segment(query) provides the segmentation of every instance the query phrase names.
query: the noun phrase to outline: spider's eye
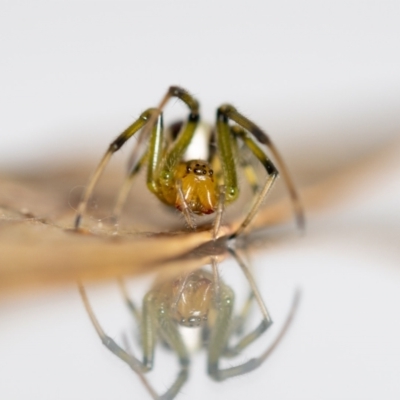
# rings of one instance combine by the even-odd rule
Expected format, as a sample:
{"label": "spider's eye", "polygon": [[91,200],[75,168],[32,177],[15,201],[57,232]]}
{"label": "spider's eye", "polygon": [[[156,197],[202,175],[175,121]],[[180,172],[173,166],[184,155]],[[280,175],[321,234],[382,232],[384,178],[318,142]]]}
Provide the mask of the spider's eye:
{"label": "spider's eye", "polygon": [[189,174],[192,170],[192,168],[188,165],[186,169],[186,170]]}
{"label": "spider's eye", "polygon": [[204,171],[200,166],[199,164],[196,164],[196,166],[193,171],[195,171],[193,172],[197,175],[203,174],[204,172]]}
{"label": "spider's eye", "polygon": [[213,176],[213,171],[211,168],[209,171],[209,175],[210,177]]}
{"label": "spider's eye", "polygon": [[204,175],[208,172],[204,169],[202,172],[203,174]]}

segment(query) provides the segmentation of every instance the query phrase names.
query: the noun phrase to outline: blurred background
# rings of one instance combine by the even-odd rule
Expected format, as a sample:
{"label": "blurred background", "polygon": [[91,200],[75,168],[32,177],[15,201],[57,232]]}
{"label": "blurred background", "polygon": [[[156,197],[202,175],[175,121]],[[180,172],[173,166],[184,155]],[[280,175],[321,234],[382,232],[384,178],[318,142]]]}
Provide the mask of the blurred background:
{"label": "blurred background", "polygon": [[[308,1],[296,2],[230,1],[204,2],[172,1],[0,2],[0,171],[2,175],[47,174],[78,164],[94,166],[113,138],[150,106],[156,106],[170,84],[184,86],[201,101],[203,119],[214,121],[216,106],[228,101],[270,133],[305,197],[308,219],[306,234],[275,238],[271,231],[264,251],[253,256],[254,271],[276,325],[267,336],[274,337],[288,310],[295,287],[302,287],[303,301],[291,331],[271,358],[256,372],[218,385],[206,378],[204,355],[195,358],[192,379],[184,388],[178,399],[226,398],[315,399],[399,399],[400,344],[399,339],[400,272],[398,243],[400,236],[399,188],[400,111],[399,1]],[[117,399],[148,398],[137,377],[102,347],[86,315],[74,284],[68,287],[3,298],[0,304],[0,397],[6,399]],[[131,328],[113,282],[91,286],[92,303],[112,337],[119,337]],[[170,367],[160,356],[159,373],[154,377],[161,392],[170,379],[162,376]],[[265,338],[239,360],[243,361],[262,351],[269,342]],[[181,113],[182,107],[172,101],[167,110],[170,118]],[[308,190],[315,190],[325,201],[308,201]],[[228,280],[233,268],[223,265],[223,278]]]}

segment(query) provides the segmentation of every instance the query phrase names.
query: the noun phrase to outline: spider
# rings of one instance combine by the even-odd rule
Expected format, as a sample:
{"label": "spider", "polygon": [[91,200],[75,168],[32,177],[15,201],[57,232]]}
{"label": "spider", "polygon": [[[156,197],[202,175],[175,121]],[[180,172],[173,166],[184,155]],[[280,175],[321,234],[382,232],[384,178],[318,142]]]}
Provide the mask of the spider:
{"label": "spider", "polygon": [[[277,162],[290,193],[298,225],[303,228],[304,222],[303,211],[295,187],[279,153],[265,132],[235,109],[232,105],[224,104],[217,108],[216,125],[209,135],[208,154],[207,160],[185,160],[185,155],[200,125],[199,102],[183,88],[171,86],[157,108],[151,108],[146,111],[111,143],[89,182],[76,213],[75,228],[78,229],[90,197],[96,184],[112,155],[122,147],[128,139],[141,131],[132,159],[136,159],[120,192],[114,211],[115,218],[117,218],[126,199],[131,182],[143,166],[147,162],[147,187],[160,201],[181,211],[189,227],[196,229],[194,214],[201,216],[216,212],[214,228],[214,237],[217,233],[225,205],[237,200],[239,193],[236,165],[239,150],[238,140],[242,142],[263,166],[268,176],[259,193],[254,171],[249,163],[244,165],[245,175],[252,185],[255,195],[255,201],[239,228],[230,237],[238,236],[251,222],[278,176],[278,170],[259,145],[265,145],[271,152]],[[163,127],[163,110],[168,101],[174,97],[186,104],[190,111],[186,124],[174,125],[175,135],[165,135]],[[218,151],[215,151],[215,143]]]}
{"label": "spider", "polygon": [[[160,400],[173,400],[187,380],[189,375],[190,354],[181,333],[180,326],[201,329],[202,346],[208,352],[207,371],[209,376],[216,381],[223,381],[229,378],[248,373],[259,367],[276,347],[289,327],[298,305],[300,292],[296,291],[290,311],[282,328],[270,346],[257,357],[235,366],[221,368],[221,358],[231,358],[237,356],[249,345],[257,340],[272,325],[272,320],[247,265],[234,249],[230,247],[229,251],[237,261],[249,282],[251,289],[250,294],[238,316],[233,313],[234,291],[219,278],[216,256],[211,256],[212,273],[202,268],[183,275],[159,279],[144,297],[141,314],[129,297],[121,280],[120,284],[125,301],[141,329],[141,337],[140,341],[143,352],[143,360],[139,360],[130,350],[125,350],[104,332],[91,307],[83,286],[79,283],[79,290],[90,319],[102,342],[110,351],[127,364],[139,377],[153,399]],[[163,395],[158,395],[144,374],[153,369],[155,348],[158,339],[174,352],[178,359],[180,369],[175,379]],[[256,328],[244,335],[243,330],[251,304],[255,299],[262,313],[262,319]],[[236,344],[231,345],[231,338],[238,337]]]}

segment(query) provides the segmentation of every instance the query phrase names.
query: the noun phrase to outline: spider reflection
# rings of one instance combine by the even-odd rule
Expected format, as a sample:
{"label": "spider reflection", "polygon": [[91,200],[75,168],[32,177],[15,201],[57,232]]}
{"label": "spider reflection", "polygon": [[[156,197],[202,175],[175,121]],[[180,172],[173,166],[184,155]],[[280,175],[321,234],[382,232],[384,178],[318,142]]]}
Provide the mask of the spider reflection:
{"label": "spider reflection", "polygon": [[[120,346],[104,332],[92,310],[83,286],[79,286],[80,293],[89,316],[102,342],[109,350],[126,363],[137,373],[153,399],[174,399],[189,377],[190,353],[180,331],[181,326],[201,329],[201,345],[208,352],[207,373],[213,380],[220,381],[250,372],[261,365],[283,337],[294,315],[299,299],[299,292],[295,294],[293,304],[284,325],[273,343],[257,357],[232,367],[222,368],[220,364],[221,359],[236,357],[249,345],[258,339],[272,324],[272,320],[248,267],[234,249],[228,249],[241,268],[250,284],[250,294],[242,309],[238,314],[234,314],[234,302],[235,298],[233,290],[219,278],[217,260],[213,255],[210,259],[211,272],[203,268],[178,276],[157,279],[148,293],[144,297],[141,313],[129,297],[122,283],[121,287],[126,303],[141,327],[141,343],[143,354],[142,360]],[[157,394],[145,376],[145,373],[153,369],[155,362],[155,348],[158,340],[165,344],[177,355],[179,363],[179,372],[167,391],[161,395]],[[250,306],[253,301],[257,302],[262,314],[261,322],[249,333],[243,334]],[[230,340],[236,337],[237,341],[232,345]]]}

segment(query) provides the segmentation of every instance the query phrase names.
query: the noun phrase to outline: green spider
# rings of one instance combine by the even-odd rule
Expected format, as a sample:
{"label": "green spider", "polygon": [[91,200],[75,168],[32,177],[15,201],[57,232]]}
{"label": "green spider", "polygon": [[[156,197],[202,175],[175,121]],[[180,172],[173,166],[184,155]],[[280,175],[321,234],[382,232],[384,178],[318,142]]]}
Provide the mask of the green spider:
{"label": "green spider", "polygon": [[[147,187],[163,203],[176,208],[182,212],[188,225],[195,230],[194,214],[203,215],[216,213],[214,228],[214,237],[216,236],[225,205],[237,200],[239,193],[236,165],[239,139],[264,167],[268,175],[264,184],[259,192],[255,190],[255,201],[240,227],[231,237],[235,237],[244,231],[255,216],[278,176],[278,170],[257,142],[268,147],[278,164],[289,191],[294,208],[298,225],[303,228],[304,222],[303,211],[294,185],[279,153],[267,135],[255,124],[237,111],[232,105],[224,104],[217,109],[216,125],[209,137],[208,160],[184,160],[185,155],[200,125],[199,102],[185,90],[179,87],[171,86],[158,107],[149,109],[142,113],[139,118],[115,139],[110,145],[94,173],[78,207],[74,227],[78,229],[90,197],[96,184],[112,155],[122,147],[128,139],[141,131],[136,150],[145,149],[138,157],[119,194],[114,213],[117,218],[126,199],[132,179],[137,175],[143,165],[147,162]],[[163,110],[169,99],[174,97],[178,98],[186,104],[190,111],[186,124],[179,124],[180,128],[176,135],[165,135],[163,127]],[[253,187],[257,187],[251,165],[245,165],[246,175]]]}
{"label": "green spider", "polygon": [[[230,358],[240,355],[242,351],[257,340],[272,324],[272,320],[251,274],[247,266],[234,249],[228,249],[240,266],[251,286],[250,294],[240,313],[235,316],[233,311],[235,298],[233,290],[219,278],[216,256],[211,257],[212,274],[203,268],[183,275],[158,279],[143,299],[142,312],[139,311],[129,297],[121,281],[121,289],[127,305],[141,329],[141,345],[143,352],[142,361],[133,355],[131,351],[123,348],[104,332],[91,307],[83,286],[79,285],[80,293],[89,316],[103,344],[114,354],[128,365],[139,377],[151,396],[155,400],[173,400],[178,394],[189,377],[190,355],[179,326],[201,329],[201,345],[207,350],[207,373],[213,380],[220,381],[251,372],[260,366],[277,346],[287,331],[297,308],[301,292],[296,291],[290,311],[280,331],[270,346],[258,356],[238,365],[224,368],[220,364],[222,358]],[[158,341],[162,341],[177,355],[180,369],[175,379],[163,395],[159,395],[148,381],[145,374],[153,369],[155,348]],[[262,314],[262,320],[253,330],[244,335],[242,331],[246,323],[250,307],[253,301],[257,302]],[[235,345],[231,344],[233,338],[237,338]]]}

